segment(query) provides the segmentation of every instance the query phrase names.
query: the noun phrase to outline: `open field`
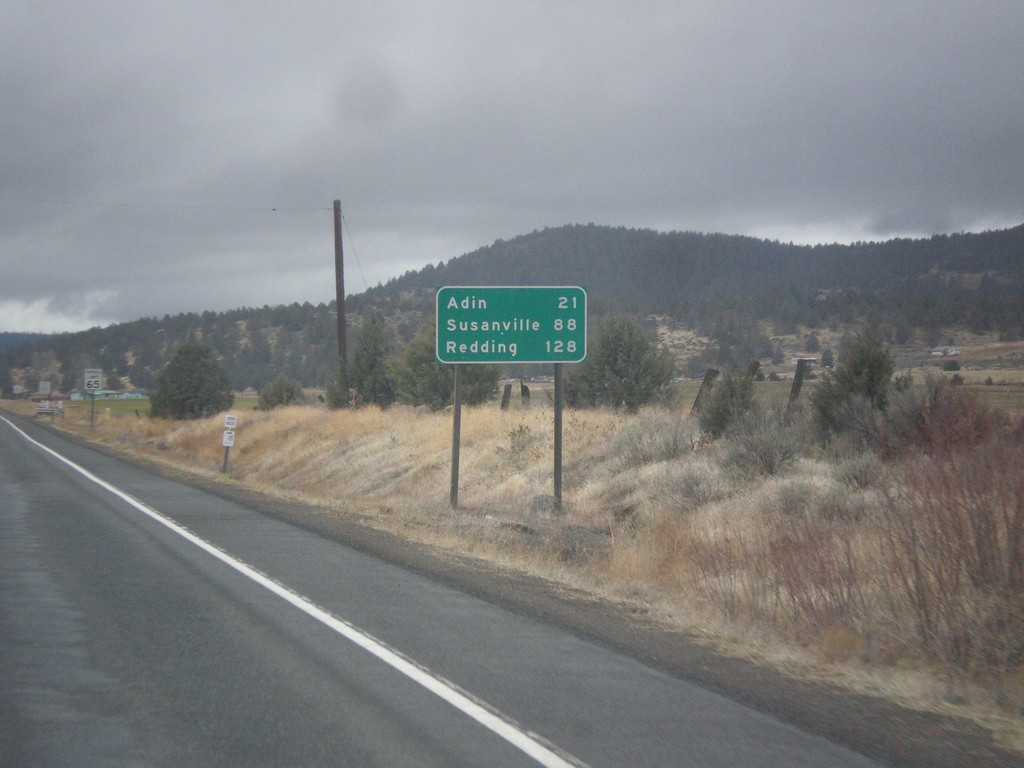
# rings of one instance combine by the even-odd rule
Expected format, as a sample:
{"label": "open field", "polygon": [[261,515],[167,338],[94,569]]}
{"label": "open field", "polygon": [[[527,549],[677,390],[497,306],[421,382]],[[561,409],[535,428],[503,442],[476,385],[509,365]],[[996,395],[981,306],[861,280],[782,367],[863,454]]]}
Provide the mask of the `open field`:
{"label": "open field", "polygon": [[[1009,526],[989,542],[981,560],[1020,569],[1024,554],[1006,546],[1024,508],[1021,445],[957,455],[886,463],[853,445],[815,445],[803,419],[777,433],[754,430],[709,444],[686,413],[697,385],[686,384],[672,409],[649,409],[633,415],[601,410],[565,412],[564,514],[552,514],[552,411],[538,384],[530,409],[469,408],[463,412],[460,507],[448,506],[452,414],[406,408],[329,411],[316,404],[263,412],[240,408],[229,473],[221,477],[223,415],[192,422],[161,421],[110,408],[90,430],[88,408],[69,410],[58,426],[125,452],[206,477],[317,505],[327,514],[347,516],[462,555],[483,558],[587,590],[599,598],[627,603],[639,614],[701,637],[720,650],[915,707],[970,717],[991,729],[1002,743],[1024,750],[1024,609],[1018,592],[966,586],[943,603],[909,577],[905,563],[917,561],[935,569],[957,557],[944,543],[957,533],[957,520],[947,529],[928,528],[946,509],[1005,512]],[[765,402],[785,401],[789,384],[765,383],[757,392]],[[767,452],[781,459],[771,472],[757,470]],[[2,403],[29,414],[23,403]]]}
{"label": "open field", "polygon": [[[96,399],[95,404],[96,414],[144,416],[148,416],[150,406],[148,398],[131,400],[123,399]],[[70,414],[90,413],[93,404],[88,399],[73,401],[64,401],[64,408]],[[255,409],[257,402],[257,398],[236,396],[233,410],[246,411]]]}

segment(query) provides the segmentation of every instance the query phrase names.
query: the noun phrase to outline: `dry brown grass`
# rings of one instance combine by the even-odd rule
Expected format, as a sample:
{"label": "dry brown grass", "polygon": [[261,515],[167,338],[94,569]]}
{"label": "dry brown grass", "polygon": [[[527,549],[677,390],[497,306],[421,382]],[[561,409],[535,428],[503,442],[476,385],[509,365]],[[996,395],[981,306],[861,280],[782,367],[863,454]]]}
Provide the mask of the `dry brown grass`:
{"label": "dry brown grass", "polygon": [[[878,460],[862,454],[841,456],[833,463],[803,444],[798,458],[771,476],[736,471],[728,442],[702,443],[695,422],[661,409],[630,415],[602,410],[565,413],[564,515],[551,513],[553,416],[549,406],[500,412],[495,406],[463,410],[460,508],[448,508],[452,416],[403,407],[334,411],[315,406],[295,406],[267,412],[241,411],[227,481],[311,502],[437,546],[488,559],[583,587],[604,598],[642,603],[648,615],[706,637],[718,647],[785,668],[795,674],[829,680],[908,704],[971,716],[998,732],[1003,743],[1024,747],[1024,653],[1005,623],[1021,622],[1019,574],[1024,545],[1024,485],[1006,457],[985,455],[983,464],[944,469],[947,477],[969,472],[979,488],[959,497],[956,483],[936,489],[928,483],[930,458],[884,469]],[[977,586],[942,605],[941,629],[963,619],[958,635],[941,636],[922,602],[938,577],[956,579],[945,572],[915,583],[905,570],[913,555],[928,563],[935,550],[907,550],[928,511],[949,497],[967,505],[985,489],[996,492],[1006,521],[992,539],[1009,574],[988,614],[975,604]],[[110,446],[215,477],[223,461],[222,417],[184,423],[110,414],[90,430],[87,412],[66,415],[62,426]],[[964,627],[990,633],[991,650],[965,639]],[[956,660],[969,650],[968,665]],[[798,429],[790,439],[807,440]]]}

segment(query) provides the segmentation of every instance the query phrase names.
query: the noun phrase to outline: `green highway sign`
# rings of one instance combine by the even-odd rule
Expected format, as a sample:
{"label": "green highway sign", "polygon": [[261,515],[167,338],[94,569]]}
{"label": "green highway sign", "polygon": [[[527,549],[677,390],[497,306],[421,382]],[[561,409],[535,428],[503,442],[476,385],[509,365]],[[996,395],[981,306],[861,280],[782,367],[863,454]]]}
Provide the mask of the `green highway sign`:
{"label": "green highway sign", "polygon": [[442,363],[579,363],[586,358],[587,322],[587,297],[584,288],[562,286],[514,287],[448,286],[439,288],[436,295],[436,357]]}

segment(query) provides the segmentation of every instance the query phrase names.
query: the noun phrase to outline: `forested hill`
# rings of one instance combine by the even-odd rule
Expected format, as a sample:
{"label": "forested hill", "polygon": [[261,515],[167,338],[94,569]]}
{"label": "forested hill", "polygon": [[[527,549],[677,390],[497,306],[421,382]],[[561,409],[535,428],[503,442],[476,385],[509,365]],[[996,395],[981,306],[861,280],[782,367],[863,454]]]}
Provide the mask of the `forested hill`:
{"label": "forested hill", "polygon": [[[964,327],[1019,339],[1024,333],[1024,225],[1007,230],[846,245],[800,246],[742,236],[651,231],[590,225],[553,227],[493,244],[395,279],[347,299],[351,354],[361,318],[369,309],[383,313],[395,352],[432,318],[434,290],[443,285],[581,285],[587,288],[591,317],[610,311],[666,316],[712,340],[724,364],[763,347],[765,322],[776,335],[838,322],[849,323],[872,319],[891,339],[907,338],[910,330]],[[52,380],[65,393],[78,385],[84,367],[97,367],[136,387],[151,387],[156,373],[185,340],[209,345],[223,362],[236,388],[259,387],[281,374],[309,386],[323,386],[336,372],[336,316],[333,302],[185,314],[145,319],[104,328],[34,339],[0,351],[0,388],[8,393],[12,381],[32,390],[36,380]]]}
{"label": "forested hill", "polygon": [[973,234],[937,235],[927,239],[896,239],[882,243],[802,246],[733,235],[609,228],[590,224],[552,228],[492,244],[439,265],[412,272],[366,292],[367,300],[429,290],[441,285],[495,285],[558,284],[587,286],[591,297],[639,310],[669,313],[680,303],[697,299],[760,296],[788,288],[810,297],[823,290],[845,289],[881,293],[932,290],[940,283],[976,283],[985,276],[999,284],[1024,282],[1024,224],[1012,229]]}
{"label": "forested hill", "polygon": [[35,341],[40,341],[46,338],[47,334],[31,333],[0,332],[0,351],[10,347],[17,346]]}

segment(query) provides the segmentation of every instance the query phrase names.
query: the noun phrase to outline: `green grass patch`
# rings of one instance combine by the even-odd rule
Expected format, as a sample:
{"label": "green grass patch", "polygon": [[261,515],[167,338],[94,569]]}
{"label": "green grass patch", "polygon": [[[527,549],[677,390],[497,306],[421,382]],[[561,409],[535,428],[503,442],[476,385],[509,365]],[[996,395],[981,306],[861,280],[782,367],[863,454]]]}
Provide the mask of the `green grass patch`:
{"label": "green grass patch", "polygon": [[[150,402],[148,398],[142,399],[96,399],[95,404],[96,412],[120,415],[131,415],[148,416],[150,411]],[[259,398],[252,396],[236,396],[231,412],[240,411],[255,410]],[[83,400],[71,401],[65,401],[65,409],[88,414],[93,406],[88,398]]]}

